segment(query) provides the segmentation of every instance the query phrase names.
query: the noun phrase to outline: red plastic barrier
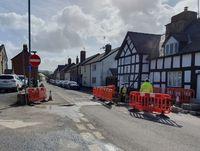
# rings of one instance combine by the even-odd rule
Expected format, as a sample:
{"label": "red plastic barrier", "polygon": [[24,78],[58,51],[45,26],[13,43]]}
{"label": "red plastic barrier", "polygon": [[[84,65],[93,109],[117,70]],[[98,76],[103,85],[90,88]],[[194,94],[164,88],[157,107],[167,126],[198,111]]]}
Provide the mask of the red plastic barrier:
{"label": "red plastic barrier", "polygon": [[33,102],[31,103],[35,102],[39,102],[43,101],[47,98],[46,89],[45,87],[39,87],[37,88],[28,88],[27,90],[28,94],[29,102]]}
{"label": "red plastic barrier", "polygon": [[185,89],[183,93],[182,101],[183,103],[187,103],[191,102],[191,99],[195,97],[195,91],[191,89]]}
{"label": "red plastic barrier", "polygon": [[150,93],[152,94],[146,93],[142,93],[133,91],[133,92],[130,93],[130,102],[129,104],[132,108],[137,109],[140,111],[145,111],[153,113],[154,112],[162,114],[169,114],[171,110],[172,102],[171,96],[167,94],[155,93]]}
{"label": "red plastic barrier", "polygon": [[29,102],[34,102],[38,99],[36,93],[35,88],[28,88],[27,90],[28,94]]}
{"label": "red plastic barrier", "polygon": [[153,92],[156,93],[161,93],[161,88],[157,87],[153,87]]}
{"label": "red plastic barrier", "polygon": [[112,101],[115,94],[115,91],[116,89],[114,85],[108,85],[110,86],[95,87],[93,89],[93,96],[97,98],[102,100],[103,101]]}
{"label": "red plastic barrier", "polygon": [[162,88],[154,87],[154,93],[165,93],[171,95],[172,99],[175,100],[179,99],[180,103],[190,103],[192,98],[196,97],[195,96],[195,91],[191,89],[177,88],[164,88],[166,89]]}

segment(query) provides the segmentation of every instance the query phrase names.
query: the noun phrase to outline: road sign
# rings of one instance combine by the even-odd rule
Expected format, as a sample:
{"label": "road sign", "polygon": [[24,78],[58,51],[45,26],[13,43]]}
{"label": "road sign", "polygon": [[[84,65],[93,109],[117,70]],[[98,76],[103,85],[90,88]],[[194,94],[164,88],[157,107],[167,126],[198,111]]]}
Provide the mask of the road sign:
{"label": "road sign", "polygon": [[38,67],[41,62],[41,60],[39,56],[35,54],[31,55],[30,59],[30,63],[32,67]]}

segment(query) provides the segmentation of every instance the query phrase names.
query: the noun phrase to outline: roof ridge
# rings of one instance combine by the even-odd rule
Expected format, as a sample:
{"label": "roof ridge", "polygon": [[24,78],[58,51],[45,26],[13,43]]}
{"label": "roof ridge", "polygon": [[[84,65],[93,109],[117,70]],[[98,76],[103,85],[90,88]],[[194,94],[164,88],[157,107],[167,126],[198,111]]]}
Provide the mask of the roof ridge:
{"label": "roof ridge", "polygon": [[151,35],[160,36],[164,34],[156,34],[150,33],[140,32],[128,31],[128,33],[143,34],[144,35]]}

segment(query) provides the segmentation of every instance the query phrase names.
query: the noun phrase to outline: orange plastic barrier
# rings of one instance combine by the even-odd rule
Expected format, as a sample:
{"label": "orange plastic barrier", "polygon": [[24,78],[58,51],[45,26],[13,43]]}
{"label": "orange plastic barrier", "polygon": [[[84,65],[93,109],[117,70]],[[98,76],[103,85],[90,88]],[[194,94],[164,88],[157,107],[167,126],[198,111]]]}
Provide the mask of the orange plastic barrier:
{"label": "orange plastic barrier", "polygon": [[114,85],[108,85],[110,86],[95,87],[93,89],[93,96],[104,101],[112,101],[114,96],[116,92],[115,91],[116,89]]}
{"label": "orange plastic barrier", "polygon": [[36,88],[28,88],[27,90],[28,94],[29,102],[33,102],[31,103],[35,102],[39,102],[43,101],[47,98],[46,89],[45,87],[38,87]]}
{"label": "orange plastic barrier", "polygon": [[154,113],[154,112],[156,113],[165,114],[169,114],[171,110],[172,102],[171,96],[167,94],[155,93],[150,93],[152,94],[146,93],[142,93],[134,91],[130,93],[130,101],[129,106],[130,106],[135,109],[138,109],[140,111],[144,111]]}
{"label": "orange plastic barrier", "polygon": [[177,88],[162,88],[154,87],[154,93],[165,93],[171,95],[172,99],[172,100],[176,100],[179,99],[180,103],[190,103],[192,98],[196,97],[195,96],[195,91],[191,89]]}

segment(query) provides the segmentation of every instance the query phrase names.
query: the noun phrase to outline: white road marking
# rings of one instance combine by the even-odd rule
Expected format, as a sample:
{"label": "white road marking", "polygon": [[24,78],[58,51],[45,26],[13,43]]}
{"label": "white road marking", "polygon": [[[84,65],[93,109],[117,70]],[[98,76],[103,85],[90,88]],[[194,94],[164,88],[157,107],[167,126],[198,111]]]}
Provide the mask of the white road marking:
{"label": "white road marking", "polygon": [[85,122],[89,122],[89,120],[83,117],[80,119]]}
{"label": "white road marking", "polygon": [[105,139],[100,132],[97,131],[92,133],[99,139]]}
{"label": "white road marking", "polygon": [[108,151],[117,151],[118,149],[114,146],[111,144],[106,144],[105,147]]}
{"label": "white road marking", "polygon": [[81,121],[78,119],[74,119],[72,120],[76,123],[80,123]]}
{"label": "white road marking", "polygon": [[85,126],[82,124],[76,124],[76,126],[79,130],[83,131],[81,130],[87,130]]}
{"label": "white road marking", "polygon": [[92,124],[88,123],[90,124],[87,124],[88,128],[92,130],[96,129],[95,128]]}
{"label": "white road marking", "polygon": [[25,122],[17,120],[0,120],[0,125],[1,125],[8,128],[13,129],[14,129],[30,126],[34,126],[42,123],[36,122]]}
{"label": "white road marking", "polygon": [[84,132],[86,133],[80,133],[80,134],[84,140],[88,141],[95,140],[94,136],[90,133],[88,132]]}
{"label": "white road marking", "polygon": [[98,145],[94,144],[93,145],[89,145],[88,147],[90,151],[102,151],[102,150]]}

